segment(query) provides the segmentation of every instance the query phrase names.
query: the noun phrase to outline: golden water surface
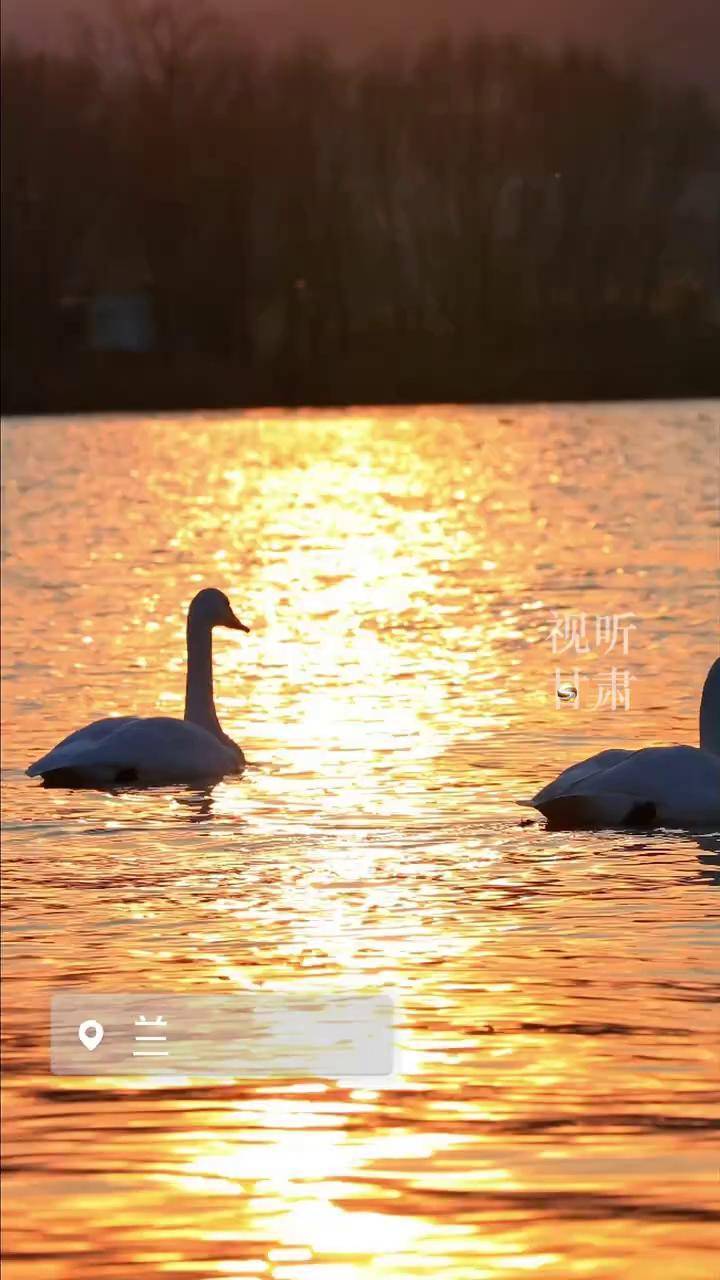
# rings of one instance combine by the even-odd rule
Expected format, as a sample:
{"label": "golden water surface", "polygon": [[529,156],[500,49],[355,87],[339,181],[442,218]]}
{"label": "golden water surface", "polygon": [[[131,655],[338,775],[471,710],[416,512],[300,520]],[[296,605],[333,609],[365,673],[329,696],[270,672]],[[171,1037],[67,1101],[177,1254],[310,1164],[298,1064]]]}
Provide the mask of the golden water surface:
{"label": "golden water surface", "polygon": [[[680,404],[17,420],[5,425],[4,697],[6,1280],[488,1280],[537,1274],[545,1280],[713,1280],[717,1273],[717,922],[718,838],[676,833],[551,834],[519,803],[569,763],[605,746],[697,741],[699,688],[718,646],[717,518],[720,405]],[[362,1087],[346,1081],[68,1079],[49,1074],[48,1005],[52,990],[226,992],[331,983],[341,988],[384,987],[396,1000],[397,1073]],[[185,608],[201,584],[223,587],[252,633],[215,632],[216,697],[222,726],[246,749],[248,771],[206,790],[47,791],[22,771],[67,732],[102,714],[183,712]],[[552,609],[587,618],[590,653],[552,653]],[[629,653],[596,644],[594,619],[630,614]],[[631,675],[631,709],[594,704],[612,667]],[[581,698],[555,705],[556,667],[571,680],[579,667]]]}

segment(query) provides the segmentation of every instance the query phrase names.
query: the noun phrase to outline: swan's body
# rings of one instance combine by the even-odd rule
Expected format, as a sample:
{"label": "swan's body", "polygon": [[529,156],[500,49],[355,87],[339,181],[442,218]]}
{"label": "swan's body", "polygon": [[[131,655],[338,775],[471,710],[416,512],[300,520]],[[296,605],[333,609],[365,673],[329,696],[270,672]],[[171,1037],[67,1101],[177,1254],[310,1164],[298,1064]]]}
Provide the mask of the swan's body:
{"label": "swan's body", "polygon": [[533,797],[531,804],[547,818],[551,829],[621,827],[625,826],[703,828],[720,822],[720,658],[710,668],[704,685],[700,714],[700,748],[682,746],[645,748],[637,751],[607,750],[567,769]]}
{"label": "swan's body", "polygon": [[122,784],[151,785],[205,780],[239,772],[245,764],[242,750],[221,730],[214,707],[212,680],[212,627],[220,625],[245,631],[249,630],[236,618],[224,594],[212,588],[200,592],[192,602],[188,613],[187,640],[188,657],[185,718],[124,716],[100,719],[72,733],[26,771],[30,777],[41,775],[47,785],[86,787]]}

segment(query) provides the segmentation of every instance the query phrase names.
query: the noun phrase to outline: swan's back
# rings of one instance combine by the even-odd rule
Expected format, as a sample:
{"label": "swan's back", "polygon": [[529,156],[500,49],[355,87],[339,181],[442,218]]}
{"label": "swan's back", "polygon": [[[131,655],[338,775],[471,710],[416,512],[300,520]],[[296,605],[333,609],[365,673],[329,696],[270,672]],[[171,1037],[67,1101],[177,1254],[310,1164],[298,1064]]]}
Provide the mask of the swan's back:
{"label": "swan's back", "polygon": [[[647,748],[634,752],[606,752],[570,770],[534,798],[533,803],[554,827],[559,828],[640,825],[656,826],[701,827],[720,821],[720,757],[698,748],[684,746]],[[601,756],[605,757],[606,765],[597,767]],[[585,769],[595,761],[595,768]],[[614,761],[610,757],[623,757]]]}
{"label": "swan's back", "polygon": [[121,727],[137,719],[135,716],[109,717],[99,719],[68,735],[49,752],[31,765],[26,771],[27,777],[41,776],[48,768],[59,767],[72,759],[76,751],[83,747],[90,747],[97,744],[108,735],[115,732]]}
{"label": "swan's back", "polygon": [[119,717],[96,722],[71,735],[27,770],[29,776],[42,776],[48,782],[60,785],[109,785],[132,782],[149,785],[172,781],[189,781],[208,778],[239,770],[245,761],[240,750],[228,741],[222,742],[212,734],[192,722],[165,717]]}
{"label": "swan's back", "polygon": [[589,782],[596,775],[600,774],[605,770],[625,760],[634,753],[628,750],[616,749],[607,749],[575,765],[568,767],[551,783],[546,786],[533,797],[531,804],[541,809],[543,803],[568,794],[579,782]]}

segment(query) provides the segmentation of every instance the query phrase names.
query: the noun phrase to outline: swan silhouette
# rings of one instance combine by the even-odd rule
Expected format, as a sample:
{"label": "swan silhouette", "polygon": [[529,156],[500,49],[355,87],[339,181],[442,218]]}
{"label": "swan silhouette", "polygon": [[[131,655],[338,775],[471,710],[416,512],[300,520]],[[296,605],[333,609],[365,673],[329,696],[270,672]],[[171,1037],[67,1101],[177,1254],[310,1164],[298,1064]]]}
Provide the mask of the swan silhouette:
{"label": "swan silhouette", "polygon": [[101,787],[127,783],[144,786],[215,779],[227,774],[240,772],[246,762],[242,750],[221,729],[214,707],[212,669],[212,629],[218,625],[246,632],[250,630],[235,615],[225,594],[213,587],[199,591],[190,604],[187,621],[187,671],[184,719],[128,716],[103,718],[75,731],[27,769],[29,777],[42,776],[46,786]]}
{"label": "swan silhouette", "polygon": [[562,830],[636,826],[653,827],[707,828],[720,822],[720,661],[719,657],[712,665],[705,680],[700,707],[700,746],[651,747],[635,751],[613,749],[604,751],[567,769],[534,796],[530,803],[547,818],[550,829]]}

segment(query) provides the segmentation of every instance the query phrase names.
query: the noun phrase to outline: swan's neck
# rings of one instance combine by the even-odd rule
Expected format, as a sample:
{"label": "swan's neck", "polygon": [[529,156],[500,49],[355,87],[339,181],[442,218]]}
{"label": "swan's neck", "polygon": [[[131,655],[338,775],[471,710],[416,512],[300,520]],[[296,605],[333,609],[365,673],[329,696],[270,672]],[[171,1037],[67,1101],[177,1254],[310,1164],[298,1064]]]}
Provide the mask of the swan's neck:
{"label": "swan's neck", "polygon": [[706,679],[702,696],[700,712],[700,745],[702,749],[720,755],[720,658],[715,660]]}
{"label": "swan's neck", "polygon": [[701,722],[700,745],[703,750],[708,751],[720,756],[720,722],[716,721],[715,723],[706,725]]}
{"label": "swan's neck", "polygon": [[189,618],[187,628],[187,665],[186,694],[184,718],[202,727],[220,739],[225,739],[216,716],[213,694],[212,653],[212,629],[200,619]]}

